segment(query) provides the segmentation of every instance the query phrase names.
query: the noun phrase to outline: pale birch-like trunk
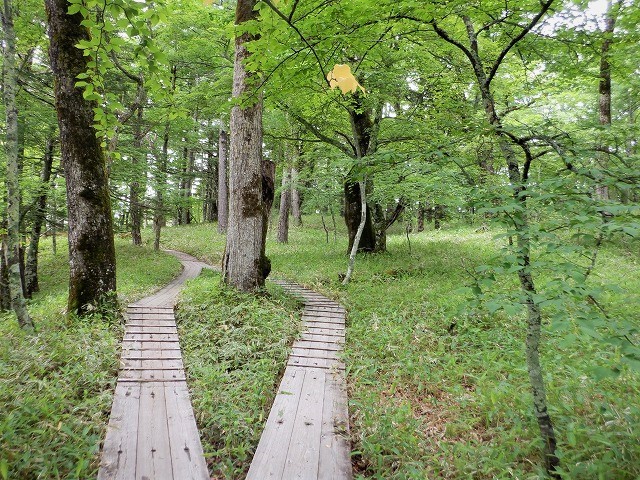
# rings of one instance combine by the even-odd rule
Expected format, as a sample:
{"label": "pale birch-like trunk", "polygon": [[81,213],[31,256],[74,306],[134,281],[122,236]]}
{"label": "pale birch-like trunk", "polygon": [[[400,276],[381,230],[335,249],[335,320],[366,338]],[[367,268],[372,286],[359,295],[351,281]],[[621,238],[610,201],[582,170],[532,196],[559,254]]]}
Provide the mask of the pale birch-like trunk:
{"label": "pale birch-like trunk", "polygon": [[[226,246],[222,265],[224,282],[244,291],[254,291],[263,287],[270,268],[269,260],[264,256],[266,235],[265,199],[263,189],[262,128],[262,99],[259,93],[255,90],[252,77],[246,69],[244,63],[250,55],[245,44],[253,38],[250,34],[246,33],[236,37],[234,69],[233,97],[243,103],[232,108],[230,124],[231,134],[229,180],[229,211]],[[236,11],[236,25],[256,18],[257,13],[254,9],[258,0],[238,0]]]}
{"label": "pale birch-like trunk", "polygon": [[295,226],[300,227],[303,225],[302,219],[301,208],[301,196],[298,188],[299,172],[295,166],[291,168],[291,212]]}
{"label": "pale birch-like trunk", "polygon": [[2,23],[4,34],[3,50],[4,70],[3,100],[6,112],[6,129],[5,148],[7,163],[6,181],[7,197],[7,249],[5,253],[8,270],[9,287],[11,304],[21,328],[28,330],[34,330],[34,324],[29,314],[23,292],[23,287],[20,269],[19,244],[20,204],[18,147],[18,115],[16,99],[17,87],[16,48],[16,40],[13,19],[12,2],[8,0],[3,0]]}
{"label": "pale birch-like trunk", "polygon": [[365,228],[366,220],[367,203],[366,200],[366,180],[359,183],[361,208],[360,222],[354,238],[350,254],[349,262],[347,271],[342,283],[343,285],[347,285],[353,273],[355,263],[355,259],[358,251],[358,247],[360,239]]}
{"label": "pale birch-like trunk", "polygon": [[280,203],[278,223],[277,240],[280,243],[288,243],[289,219],[289,215],[291,208],[291,180],[292,174],[290,169],[285,168],[283,171],[281,196],[280,197]]}
{"label": "pale birch-like trunk", "polygon": [[221,128],[219,136],[218,153],[218,233],[226,233],[228,221],[228,190],[227,167],[228,133]]}

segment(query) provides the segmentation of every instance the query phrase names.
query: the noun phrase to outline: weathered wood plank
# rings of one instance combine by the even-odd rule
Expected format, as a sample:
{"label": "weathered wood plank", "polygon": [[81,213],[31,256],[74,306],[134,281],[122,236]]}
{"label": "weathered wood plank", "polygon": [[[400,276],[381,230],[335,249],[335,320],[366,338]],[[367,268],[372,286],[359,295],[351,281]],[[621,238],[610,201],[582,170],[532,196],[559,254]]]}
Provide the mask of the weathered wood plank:
{"label": "weathered wood plank", "polygon": [[315,358],[322,359],[334,360],[338,360],[339,358],[336,351],[314,348],[302,348],[294,346],[291,351],[291,355],[297,357]]}
{"label": "weathered wood plank", "polygon": [[284,471],[289,443],[293,430],[306,370],[287,366],[280,385],[255,454],[246,478],[248,480],[282,479],[282,472]]}
{"label": "weathered wood plank", "polygon": [[321,441],[318,476],[318,480],[333,480],[337,479],[350,480],[352,476],[352,468],[350,458],[349,426],[347,404],[347,396],[344,375],[341,371],[327,374],[324,396],[326,400],[323,411]]}
{"label": "weathered wood plank", "polygon": [[140,384],[127,384],[117,383],[106,438],[103,447],[98,480],[129,480],[135,478],[138,416],[139,412]]}
{"label": "weathered wood plank", "polygon": [[312,341],[298,340],[293,343],[293,348],[303,348],[320,349],[330,351],[341,351],[342,349],[340,345],[338,345],[334,342]]}
{"label": "weathered wood plank", "polygon": [[345,367],[343,362],[338,360],[323,359],[315,358],[298,357],[293,355],[289,357],[287,365],[299,367],[310,367],[314,368],[335,369],[344,369]]}
{"label": "weathered wood plank", "polygon": [[319,466],[321,430],[322,426],[323,405],[325,401],[333,401],[324,397],[326,372],[314,369],[306,372],[292,434],[287,455],[287,459],[282,476],[283,479],[316,480]]}
{"label": "weathered wood plank", "polygon": [[171,441],[171,452],[173,475],[175,480],[206,480],[210,478],[204,457],[203,450],[190,401],[189,393],[186,384],[166,384],[165,389],[165,394],[167,410],[168,430]]}
{"label": "weathered wood plank", "polygon": [[138,428],[138,439],[136,465],[136,475],[137,479],[173,480],[171,460],[171,454],[167,423],[167,413],[164,386],[160,385],[141,385],[139,424],[142,428]]}

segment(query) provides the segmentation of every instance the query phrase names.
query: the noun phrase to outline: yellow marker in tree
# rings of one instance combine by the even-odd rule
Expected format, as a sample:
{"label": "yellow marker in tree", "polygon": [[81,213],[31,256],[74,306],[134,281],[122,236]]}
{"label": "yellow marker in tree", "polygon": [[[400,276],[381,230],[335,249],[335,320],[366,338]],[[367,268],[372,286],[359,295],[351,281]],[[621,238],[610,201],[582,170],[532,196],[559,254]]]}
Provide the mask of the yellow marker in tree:
{"label": "yellow marker in tree", "polygon": [[331,88],[339,87],[344,95],[348,92],[355,93],[359,87],[363,93],[366,93],[365,89],[358,82],[352,73],[350,67],[345,64],[336,64],[333,69],[327,75],[327,79]]}

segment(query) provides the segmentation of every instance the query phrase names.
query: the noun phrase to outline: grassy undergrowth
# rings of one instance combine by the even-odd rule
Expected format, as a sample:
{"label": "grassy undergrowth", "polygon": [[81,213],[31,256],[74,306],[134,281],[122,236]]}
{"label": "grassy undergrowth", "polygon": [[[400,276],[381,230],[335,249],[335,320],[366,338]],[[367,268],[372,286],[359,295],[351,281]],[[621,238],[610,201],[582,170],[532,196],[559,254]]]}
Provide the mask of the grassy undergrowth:
{"label": "grassy undergrowth", "polygon": [[[109,318],[96,314],[85,319],[67,318],[65,312],[68,275],[67,244],[58,238],[58,254],[53,255],[50,238],[41,243],[40,270],[40,291],[28,305],[38,331],[36,335],[26,335],[18,329],[13,314],[0,314],[0,479],[12,480],[96,478],[99,446],[103,438],[110,409],[118,364],[118,347],[123,331],[120,319],[116,316]],[[175,258],[149,249],[130,246],[128,241],[117,239],[117,278],[120,300],[124,304],[144,296],[166,283],[179,272],[180,264]]]}
{"label": "grassy undergrowth", "polygon": [[185,364],[192,394],[192,400],[210,470],[215,478],[236,479],[245,475],[261,434],[289,353],[289,347],[299,329],[298,303],[282,293],[278,287],[269,286],[266,294],[258,297],[239,293],[221,284],[219,274],[204,272],[200,277],[189,282],[181,294],[178,312],[178,323]]}
{"label": "grassy undergrowth", "polygon": [[[508,317],[504,313],[467,315],[458,313],[466,298],[457,290],[469,282],[468,270],[489,262],[501,246],[490,232],[477,232],[467,226],[411,235],[411,251],[404,235],[390,235],[387,254],[358,257],[354,279],[348,287],[342,287],[337,276],[346,269],[346,235],[339,230],[337,242],[326,241],[318,219],[311,218],[305,228],[292,229],[289,245],[278,245],[270,238],[267,251],[273,263],[273,275],[298,281],[341,301],[348,309],[346,354],[355,467],[358,478],[401,479],[448,478],[541,478],[539,433],[533,417],[524,358],[524,323],[522,317]],[[619,354],[610,346],[579,335],[570,335],[546,327],[543,354],[551,413],[556,425],[564,479],[635,479],[640,477],[640,379],[637,373],[625,370],[616,379],[593,376],[593,367],[615,365]],[[620,285],[621,291],[606,294],[610,314],[640,323],[638,243],[603,248],[593,281]],[[218,263],[224,247],[224,237],[217,234],[213,225],[167,228],[163,243]]]}

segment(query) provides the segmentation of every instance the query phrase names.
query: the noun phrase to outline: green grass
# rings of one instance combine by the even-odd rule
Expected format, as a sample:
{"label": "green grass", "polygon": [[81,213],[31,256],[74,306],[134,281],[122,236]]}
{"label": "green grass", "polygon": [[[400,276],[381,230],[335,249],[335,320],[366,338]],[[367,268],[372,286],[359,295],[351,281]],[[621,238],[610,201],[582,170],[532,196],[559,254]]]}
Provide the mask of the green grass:
{"label": "green grass", "polygon": [[[37,327],[37,335],[26,335],[20,331],[12,314],[0,314],[0,479],[82,479],[96,477],[98,463],[98,450],[106,428],[118,366],[119,346],[123,331],[120,318],[95,315],[81,320],[67,317],[65,313],[68,273],[67,244],[58,238],[58,255],[52,255],[50,239],[42,242],[40,261],[40,291],[28,305]],[[124,304],[146,295],[166,283],[179,272],[179,262],[173,257],[144,248],[135,248],[119,238],[117,244],[117,278],[120,300]]]}
{"label": "green grass", "polygon": [[[295,280],[342,302],[348,310],[346,354],[354,462],[358,478],[397,479],[451,478],[537,478],[541,477],[538,431],[533,417],[524,358],[524,319],[479,311],[464,313],[465,298],[461,292],[475,266],[487,263],[499,252],[500,243],[492,239],[493,232],[477,232],[465,226],[411,235],[411,251],[404,235],[390,235],[388,253],[358,257],[352,283],[344,288],[337,277],[346,270],[346,235],[340,224],[337,241],[326,241],[318,218],[311,217],[304,228],[292,228],[289,245],[277,245],[270,236],[267,252],[272,260],[273,276]],[[35,336],[23,335],[10,314],[0,315],[0,478],[25,479],[91,478],[96,474],[98,449],[106,426],[117,369],[118,345],[123,330],[119,318],[67,319],[64,314],[68,266],[64,243],[55,257],[45,241],[40,262],[42,291],[29,305],[39,330]],[[188,284],[180,300],[179,326],[194,403],[206,453],[216,478],[242,478],[256,445],[284,365],[288,347],[298,328],[298,304],[271,286],[265,296],[241,295],[221,286],[218,275],[208,272]],[[640,377],[625,367],[618,377],[594,376],[592,367],[618,364],[618,350],[579,333],[567,312],[566,329],[551,329],[546,323],[543,358],[551,411],[560,443],[559,450],[565,479],[635,479],[640,477]],[[637,241],[608,246],[600,254],[598,267],[590,281],[621,286],[603,295],[610,315],[637,327],[640,314]],[[118,240],[118,284],[122,304],[150,293],[179,272],[177,260]],[[218,264],[224,247],[224,237],[216,233],[215,224],[164,229],[163,246],[184,251]],[[515,285],[514,278],[499,277],[501,285]]]}
{"label": "green grass", "polygon": [[287,359],[290,345],[299,330],[300,318],[296,313],[300,305],[274,286],[269,286],[267,294],[259,296],[242,294],[222,285],[218,274],[205,272],[198,278],[190,281],[182,293],[178,311],[178,323],[181,342],[194,408],[210,470],[216,478],[235,479],[244,477],[260,437]]}
{"label": "green grass", "polygon": [[[340,285],[338,275],[346,270],[346,237],[341,224],[337,242],[327,243],[318,218],[306,218],[306,228],[292,229],[289,245],[278,245],[270,235],[267,251],[272,260],[273,276],[295,280],[341,301],[348,309],[346,354],[354,460],[359,478],[400,479],[447,478],[539,478],[542,474],[538,430],[533,415],[524,358],[524,322],[520,316],[508,317],[502,312],[461,314],[466,299],[458,289],[468,283],[474,266],[488,263],[499,251],[501,243],[492,239],[495,232],[479,232],[465,226],[411,235],[411,251],[404,235],[390,235],[387,254],[358,257],[353,282],[345,288]],[[616,379],[593,376],[593,366],[610,366],[619,360],[617,349],[576,333],[573,337],[545,325],[543,356],[551,413],[557,429],[564,479],[634,479],[640,477],[640,380],[637,373],[625,369]],[[640,314],[637,242],[603,249],[593,281],[620,285],[622,291],[606,293],[608,312],[638,326]],[[218,262],[224,247],[224,238],[216,233],[214,224],[166,229],[164,244]],[[516,278],[498,278],[504,284],[515,285]]]}

